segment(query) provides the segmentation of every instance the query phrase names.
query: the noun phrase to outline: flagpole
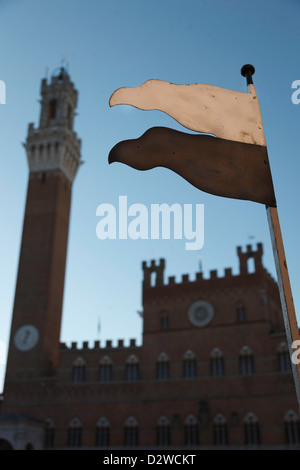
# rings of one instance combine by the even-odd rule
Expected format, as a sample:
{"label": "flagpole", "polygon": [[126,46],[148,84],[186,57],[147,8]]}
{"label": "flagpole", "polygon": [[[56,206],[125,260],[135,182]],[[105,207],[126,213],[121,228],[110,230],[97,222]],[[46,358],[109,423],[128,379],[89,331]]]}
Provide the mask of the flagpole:
{"label": "flagpole", "polygon": [[[293,343],[300,339],[299,332],[299,328],[297,322],[289,276],[286,260],[282,236],[277,208],[266,206],[267,216],[269,227],[276,270],[283,315],[290,354],[291,356],[294,352]],[[295,364],[292,360],[291,363],[293,373],[299,408],[300,410],[300,364]]]}
{"label": "flagpole", "polygon": [[[290,282],[284,247],[277,208],[275,207],[266,206],[267,217],[269,228],[277,277],[283,316],[290,355],[291,357],[294,351],[293,345],[294,341],[300,340],[299,332]],[[295,385],[299,409],[300,409],[300,364],[295,364],[291,359],[291,364]],[[252,79],[255,70],[253,66],[249,64],[242,66],[241,73],[247,80],[248,88],[250,92],[255,91]]]}

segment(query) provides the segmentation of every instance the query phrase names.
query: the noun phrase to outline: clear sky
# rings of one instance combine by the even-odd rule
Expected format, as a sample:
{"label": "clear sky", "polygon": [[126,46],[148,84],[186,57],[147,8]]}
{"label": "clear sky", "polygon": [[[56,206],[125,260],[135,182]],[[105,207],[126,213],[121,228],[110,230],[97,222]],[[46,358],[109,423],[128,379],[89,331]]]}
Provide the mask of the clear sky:
{"label": "clear sky", "polygon": [[[160,168],[142,173],[120,164],[108,165],[107,159],[110,149],[121,140],[138,137],[151,127],[159,125],[184,130],[171,118],[158,111],[142,111],[126,106],[108,107],[108,100],[113,91],[122,86],[136,86],[153,77],[179,84],[206,83],[239,91],[246,91],[245,79],[239,74],[243,64],[252,63],[256,69],[254,80],[260,103],[295,305],[298,319],[300,314],[299,195],[299,175],[300,171],[299,136],[300,105],[292,104],[292,82],[300,79],[299,60],[299,26],[300,6],[298,0],[266,0],[262,1],[218,0],[0,0],[0,40],[1,56],[0,77],[6,84],[6,104],[0,104],[0,147],[1,157],[0,190],[1,236],[0,251],[0,387],[1,391],[13,304],[28,178],[28,167],[23,146],[29,122],[39,122],[40,79],[50,76],[65,56],[71,78],[79,92],[79,98],[75,128],[82,141],[82,165],[73,185],[73,191],[61,340],[67,342],[76,341],[113,340],[135,338],[140,345],[142,321],[137,312],[141,307],[142,260],[166,258],[166,276],[175,275],[178,282],[186,272],[194,280],[201,257],[205,278],[213,268],[222,276],[226,267],[233,267],[233,274],[238,274],[236,247],[260,242],[264,244],[264,264],[271,274],[276,278],[265,208],[259,204],[216,197],[197,190],[171,171]],[[128,204],[141,203],[149,207],[153,203],[205,204],[205,242],[201,252],[185,250],[185,240],[99,240],[96,235],[96,208],[103,203],[110,203],[118,207],[118,197],[127,195]],[[101,323],[100,335],[96,332],[99,319]]]}

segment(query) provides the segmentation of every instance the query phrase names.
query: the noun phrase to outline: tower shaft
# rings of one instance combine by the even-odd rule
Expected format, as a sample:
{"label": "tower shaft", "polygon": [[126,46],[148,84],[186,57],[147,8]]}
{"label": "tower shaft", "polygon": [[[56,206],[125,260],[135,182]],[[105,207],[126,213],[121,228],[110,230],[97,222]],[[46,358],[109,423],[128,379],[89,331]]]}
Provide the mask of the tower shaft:
{"label": "tower shaft", "polygon": [[73,120],[77,99],[77,92],[63,68],[58,76],[53,76],[49,84],[43,79],[41,90],[42,97],[39,127],[35,130],[33,123],[29,124],[27,139],[25,145],[30,170],[17,280],[6,375],[6,381],[33,376],[50,376],[57,365],[62,311],[71,200],[72,184],[80,163],[80,151],[81,143],[73,129]]}

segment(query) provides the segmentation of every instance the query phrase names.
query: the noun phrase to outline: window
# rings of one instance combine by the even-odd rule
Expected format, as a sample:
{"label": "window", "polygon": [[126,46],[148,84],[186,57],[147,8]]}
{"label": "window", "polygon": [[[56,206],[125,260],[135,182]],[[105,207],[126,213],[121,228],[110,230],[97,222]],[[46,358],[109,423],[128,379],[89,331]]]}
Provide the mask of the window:
{"label": "window", "polygon": [[163,314],[161,318],[161,328],[164,330],[169,329],[169,319],[168,315],[164,314]]}
{"label": "window", "polygon": [[279,345],[279,347],[277,351],[278,363],[279,371],[282,372],[287,372],[291,371],[291,361],[287,344],[284,342]]}
{"label": "window", "polygon": [[13,450],[13,447],[12,446],[7,440],[3,439],[0,438],[0,451],[5,450]]}
{"label": "window", "polygon": [[134,355],[132,355],[127,359],[126,368],[126,380],[130,381],[134,381],[139,380],[140,376],[140,367],[138,358]]}
{"label": "window", "polygon": [[104,417],[103,417],[98,420],[97,424],[96,433],[96,446],[99,447],[109,447],[110,443],[110,425],[108,420]]}
{"label": "window", "polygon": [[48,120],[55,119],[56,115],[57,105],[57,103],[55,99],[51,99],[53,100],[50,100],[48,108]]}
{"label": "window", "polygon": [[138,424],[135,418],[133,417],[129,417],[131,418],[128,418],[125,424],[124,433],[124,445],[127,447],[134,447],[138,446]]}
{"label": "window", "polygon": [[248,346],[244,346],[241,351],[239,357],[239,365],[240,373],[243,375],[250,375],[254,373],[254,360],[252,352]]}
{"label": "window", "polygon": [[72,129],[72,120],[73,122],[72,115],[72,109],[70,105],[68,106],[67,115],[67,125],[69,129]]}
{"label": "window", "polygon": [[260,428],[257,417],[252,413],[248,413],[244,420],[245,442],[248,445],[257,445],[261,443],[260,434]]}
{"label": "window", "polygon": [[44,447],[47,448],[51,448],[54,446],[55,428],[53,421],[51,419],[47,419],[45,425],[45,436]]}
{"label": "window", "polygon": [[161,416],[158,421],[157,424],[156,431],[157,445],[162,447],[169,446],[170,444],[170,425],[169,421],[165,416]]}
{"label": "window", "polygon": [[150,286],[152,287],[156,286],[157,282],[157,273],[156,271],[152,271],[150,275]]}
{"label": "window", "polygon": [[86,368],[85,361],[80,357],[74,361],[72,371],[72,379],[73,383],[80,383],[85,381],[86,372]]}
{"label": "window", "polygon": [[293,411],[291,410],[286,413],[284,420],[285,424],[286,443],[291,444],[291,445],[300,444],[300,423],[298,415]]}
{"label": "window", "polygon": [[46,147],[46,161],[48,165],[51,160],[51,145],[49,142],[48,145]]}
{"label": "window", "polygon": [[244,306],[242,303],[239,303],[236,308],[237,317],[237,321],[240,322],[244,322],[246,319],[245,307]]}
{"label": "window", "polygon": [[199,427],[197,419],[193,415],[189,415],[186,419],[184,424],[185,438],[185,445],[190,446],[197,446],[199,443]]}
{"label": "window", "polygon": [[99,369],[99,380],[102,382],[108,382],[112,380],[112,361],[108,356],[104,356],[101,360],[100,362]]}
{"label": "window", "polygon": [[81,445],[82,427],[81,422],[78,418],[74,418],[70,423],[68,431],[68,446],[71,447],[80,447]]}
{"label": "window", "polygon": [[41,144],[38,148],[38,162],[42,162],[43,160],[44,150],[44,146]]}
{"label": "window", "polygon": [[29,163],[31,164],[35,164],[36,162],[36,148],[33,144],[33,146],[31,146],[29,158]]}
{"label": "window", "polygon": [[197,363],[195,355],[191,350],[189,350],[184,354],[183,363],[183,374],[184,378],[192,378],[197,376]]}
{"label": "window", "polygon": [[256,272],[255,261],[254,257],[250,257],[252,258],[248,258],[247,263],[247,269],[249,274],[254,273]]}
{"label": "window", "polygon": [[164,353],[161,353],[158,358],[156,366],[157,366],[157,378],[160,379],[168,379],[170,375],[170,365],[168,356]]}
{"label": "window", "polygon": [[228,445],[228,432],[226,420],[222,414],[218,414],[215,419],[214,422],[213,428],[214,436],[214,444],[218,446]]}
{"label": "window", "polygon": [[224,376],[225,374],[225,369],[224,358],[222,352],[217,348],[216,348],[212,351],[211,356],[210,362],[211,372],[211,376],[215,377],[220,376]]}

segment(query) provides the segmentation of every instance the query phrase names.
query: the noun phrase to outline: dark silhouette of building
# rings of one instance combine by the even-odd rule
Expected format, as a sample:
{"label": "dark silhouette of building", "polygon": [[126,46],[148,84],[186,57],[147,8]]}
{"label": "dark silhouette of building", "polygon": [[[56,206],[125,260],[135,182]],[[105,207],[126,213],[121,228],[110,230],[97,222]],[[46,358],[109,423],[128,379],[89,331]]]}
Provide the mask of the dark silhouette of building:
{"label": "dark silhouette of building", "polygon": [[[298,409],[277,284],[262,264],[263,248],[261,244],[236,249],[241,267],[237,276],[227,267],[222,277],[212,270],[206,279],[200,271],[192,280],[185,274],[178,283],[174,277],[164,278],[165,260],[143,262],[143,341],[140,347],[132,339],[127,347],[121,338],[115,347],[109,340],[103,345],[96,340],[92,348],[85,341],[81,348],[74,342],[70,347],[59,342],[72,183],[80,163],[80,141],[73,129],[73,118],[77,101],[77,93],[66,71],[62,69],[48,81],[43,79],[40,123],[37,129],[29,125],[26,147],[30,172],[14,307],[0,426],[0,449],[127,448],[177,448],[290,449],[299,447],[300,435]],[[254,260],[254,270],[248,268],[249,260]]]}

